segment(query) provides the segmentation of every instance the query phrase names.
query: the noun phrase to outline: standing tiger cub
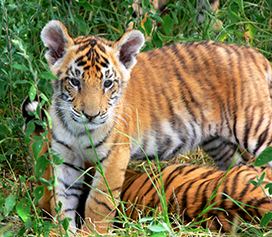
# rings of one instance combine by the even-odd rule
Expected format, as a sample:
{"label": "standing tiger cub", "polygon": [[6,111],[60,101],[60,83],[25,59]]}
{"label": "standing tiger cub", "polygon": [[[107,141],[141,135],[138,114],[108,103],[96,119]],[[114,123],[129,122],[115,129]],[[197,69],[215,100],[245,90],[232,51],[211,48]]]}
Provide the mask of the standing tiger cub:
{"label": "standing tiger cub", "polygon": [[[101,174],[96,172],[93,187],[89,194],[85,209],[86,223],[101,233],[105,233],[114,215],[123,183],[126,168],[130,158],[140,159],[157,156],[161,159],[166,159],[178,153],[192,149],[199,145],[214,158],[220,169],[226,169],[235,158],[236,164],[245,163],[246,157],[239,157],[238,146],[255,156],[272,144],[272,136],[270,86],[272,73],[271,66],[264,56],[250,48],[207,41],[168,46],[136,55],[144,44],[143,34],[137,30],[128,31],[119,40],[112,42],[93,36],[81,36],[74,39],[70,37],[65,27],[61,22],[52,20],[42,30],[41,36],[47,51],[45,56],[52,71],[59,79],[53,81],[54,94],[52,104],[49,110],[53,122],[51,148],[70,164],[83,168],[85,160],[100,159],[105,175],[106,182]],[[56,187],[57,199],[62,202],[62,214],[73,219],[69,226],[75,226],[75,211],[82,188],[82,183],[78,179],[82,173],[62,163],[56,171],[59,185]],[[109,197],[105,182],[110,187],[114,201]],[[90,136],[95,149],[93,151]]]}

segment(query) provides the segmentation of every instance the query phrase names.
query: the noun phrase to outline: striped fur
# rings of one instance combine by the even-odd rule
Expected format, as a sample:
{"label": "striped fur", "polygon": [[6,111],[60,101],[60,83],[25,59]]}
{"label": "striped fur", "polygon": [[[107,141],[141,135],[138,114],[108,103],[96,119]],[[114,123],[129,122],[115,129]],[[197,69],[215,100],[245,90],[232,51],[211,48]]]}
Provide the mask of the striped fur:
{"label": "striped fur", "polygon": [[[184,225],[195,221],[207,220],[202,223],[203,228],[207,227],[212,230],[220,230],[228,232],[233,228],[233,221],[237,225],[242,222],[240,220],[251,222],[255,220],[261,219],[265,212],[272,210],[272,203],[268,193],[265,195],[260,187],[256,187],[249,183],[250,180],[256,180],[257,176],[261,176],[264,171],[266,174],[262,184],[263,189],[267,183],[272,183],[272,172],[271,168],[264,168],[244,166],[236,166],[227,172],[218,170],[210,167],[202,167],[190,165],[172,165],[162,169],[161,173],[156,169],[148,175],[144,172],[130,170],[126,170],[124,183],[121,195],[122,204],[119,208],[121,212],[125,211],[125,215],[132,219],[136,220],[147,215],[151,215],[154,211],[162,212],[162,206],[159,196],[164,186],[165,197],[168,213],[172,214]],[[91,168],[85,176],[84,180],[88,185],[84,186],[77,209],[83,217],[85,204],[96,169]],[[22,107],[23,113],[26,123],[35,118],[27,114],[27,111],[31,112],[37,105],[36,101],[32,102],[27,98]],[[39,202],[40,207],[48,213],[51,213],[50,198],[50,192],[45,187],[45,194]],[[44,132],[38,125],[31,136],[40,136],[40,132]],[[50,168],[48,167],[43,175],[44,179],[49,180],[50,176]],[[212,206],[203,216],[199,217],[204,208],[210,206]],[[40,155],[47,154],[47,147],[45,143]],[[78,167],[65,163],[66,166],[78,170]],[[88,161],[85,165],[86,169],[92,166]],[[240,207],[231,200],[230,197],[238,203]],[[50,131],[47,139],[51,140]],[[215,198],[211,199],[213,191]],[[163,187],[161,184],[161,179],[163,182]]]}
{"label": "striped fur", "polygon": [[[51,21],[44,27],[41,36],[47,50],[46,57],[51,70],[59,79],[53,81],[54,94],[52,104],[49,110],[53,123],[51,148],[69,163],[83,168],[85,161],[100,160],[109,186],[116,201],[114,203],[102,193],[108,193],[103,177],[97,171],[93,186],[101,192],[92,189],[86,203],[86,223],[94,226],[98,232],[105,233],[114,214],[124,179],[125,171],[130,158],[137,159],[145,158],[142,148],[150,158],[158,155],[160,159],[167,159],[181,152],[193,149],[201,144],[205,151],[212,155],[220,168],[225,169],[230,165],[234,156],[237,164],[244,163],[249,155],[239,158],[240,152],[235,153],[238,147],[242,150],[246,149],[252,156],[257,156],[267,147],[271,145],[272,130],[270,88],[272,72],[270,63],[257,51],[250,48],[207,41],[168,46],[136,55],[144,43],[143,34],[136,30],[127,31],[117,42],[112,42],[93,36],[81,36],[72,40],[63,24],[57,21]],[[73,182],[80,176],[80,172],[61,164],[56,171],[59,184],[57,188],[57,199],[62,202],[63,215],[72,218],[71,226],[75,226],[75,211],[82,188],[80,180]],[[92,150],[90,136],[96,152]],[[72,183],[71,189],[65,189]]]}
{"label": "striped fur", "polygon": [[[209,219],[202,223],[203,228],[207,227],[212,230],[221,230],[229,232],[233,225],[234,219],[237,218],[238,222],[237,224],[241,223],[239,216],[245,221],[252,222],[252,218],[261,218],[265,212],[272,210],[272,203],[270,198],[265,196],[261,188],[247,182],[251,180],[256,180],[256,176],[261,176],[262,172],[266,172],[266,177],[262,185],[264,186],[272,181],[272,175],[271,168],[266,169],[244,166],[237,166],[231,169],[229,173],[209,167],[203,167],[188,165],[172,165],[163,169],[161,173],[166,197],[168,212],[175,214],[183,224],[200,221],[204,219]],[[125,205],[126,215],[133,219],[137,219],[141,212],[143,216],[150,212],[150,208],[156,209],[157,211],[162,212],[161,204],[158,193],[146,173],[140,173],[129,170],[128,169],[122,192],[121,198]],[[161,189],[159,174],[154,176],[151,172],[151,179],[157,186],[160,191]],[[210,205],[212,206],[203,216],[198,217],[204,209]],[[227,197],[227,195],[237,202],[241,202],[241,208]],[[212,194],[219,185],[219,187],[216,192],[216,197],[210,201]]]}

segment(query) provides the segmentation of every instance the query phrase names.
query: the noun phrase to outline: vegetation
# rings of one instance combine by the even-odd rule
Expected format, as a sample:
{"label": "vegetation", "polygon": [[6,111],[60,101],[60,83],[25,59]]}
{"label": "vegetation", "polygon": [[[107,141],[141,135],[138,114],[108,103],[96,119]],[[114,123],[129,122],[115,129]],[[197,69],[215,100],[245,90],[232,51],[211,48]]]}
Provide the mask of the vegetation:
{"label": "vegetation", "polygon": [[[133,10],[132,6],[133,0],[123,1],[96,0],[88,1],[83,0],[71,1],[58,0],[44,1],[31,0],[27,1],[15,0],[1,0],[0,23],[0,149],[0,221],[0,236],[48,236],[48,230],[54,225],[42,218],[41,212],[36,205],[37,200],[42,194],[42,190],[38,187],[33,187],[34,180],[40,177],[41,173],[37,172],[34,176],[32,171],[33,165],[27,146],[30,136],[25,136],[22,130],[24,122],[20,110],[21,103],[27,95],[34,98],[36,94],[41,95],[42,101],[48,104],[52,95],[50,80],[55,78],[50,72],[44,58],[45,49],[41,42],[40,35],[41,30],[49,20],[54,19],[60,20],[67,26],[69,33],[73,36],[93,34],[112,40],[118,39],[130,25],[144,33],[148,40],[142,50],[145,51],[168,44],[192,41],[211,40],[250,46],[260,50],[272,63],[272,0],[230,0],[222,1],[217,13],[204,11],[206,17],[202,25],[197,24],[198,13],[197,4],[198,0],[182,0],[178,1],[170,0],[166,8],[162,11],[154,10],[148,0],[142,0],[143,14],[138,14],[136,18],[132,17]],[[169,226],[157,225],[170,217],[164,215],[154,219],[143,219],[140,223],[130,222],[129,227],[122,232],[118,232],[118,235],[153,235],[158,234],[175,235]],[[183,226],[181,232],[185,235],[210,235],[209,230],[201,230]],[[194,159],[182,158],[183,162],[206,163],[206,156],[201,153]],[[42,140],[35,139],[36,156],[39,150]],[[256,228],[253,235],[265,235],[265,230]],[[54,156],[51,163],[56,166],[60,161]],[[62,228],[67,229],[67,221],[62,221]],[[214,22],[222,23],[215,31]],[[36,160],[36,164],[41,164],[43,170],[45,163]],[[54,180],[45,185],[52,186]]]}

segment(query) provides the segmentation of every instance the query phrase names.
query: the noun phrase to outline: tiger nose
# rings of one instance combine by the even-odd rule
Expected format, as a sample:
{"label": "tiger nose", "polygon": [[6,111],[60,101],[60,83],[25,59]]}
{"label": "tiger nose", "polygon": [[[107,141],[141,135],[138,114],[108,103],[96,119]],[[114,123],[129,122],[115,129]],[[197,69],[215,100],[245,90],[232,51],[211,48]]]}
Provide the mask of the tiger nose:
{"label": "tiger nose", "polygon": [[93,115],[89,115],[83,111],[82,112],[84,115],[88,120],[92,120],[99,116],[100,114],[100,112],[99,112],[95,115],[91,116]]}

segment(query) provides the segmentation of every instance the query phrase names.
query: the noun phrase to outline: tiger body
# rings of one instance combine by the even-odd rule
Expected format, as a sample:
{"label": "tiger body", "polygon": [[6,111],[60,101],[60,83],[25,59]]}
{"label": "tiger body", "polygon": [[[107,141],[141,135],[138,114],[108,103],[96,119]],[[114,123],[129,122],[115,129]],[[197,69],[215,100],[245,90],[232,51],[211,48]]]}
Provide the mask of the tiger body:
{"label": "tiger body", "polygon": [[[53,81],[54,94],[50,113],[53,123],[51,148],[69,163],[80,167],[84,167],[84,162],[99,159],[102,165],[108,185],[112,191],[114,201],[92,188],[86,203],[86,222],[94,225],[98,232],[103,233],[107,231],[109,221],[114,217],[119,195],[123,185],[125,170],[130,159],[145,159],[144,149],[147,156],[154,157],[158,155],[160,159],[167,159],[178,153],[193,149],[199,145],[214,158],[220,168],[225,169],[230,165],[234,156],[237,164],[243,163],[247,157],[239,157],[240,153],[236,151],[239,146],[255,156],[271,144],[272,126],[270,126],[271,114],[270,84],[272,72],[270,63],[258,52],[250,48],[206,41],[202,42],[168,46],[139,54],[135,57],[144,43],[143,35],[137,30],[129,31],[115,43],[94,36],[80,37],[73,39],[69,36],[65,27],[59,21],[50,21],[42,31],[42,39],[47,49],[46,57],[52,72],[60,79]],[[63,164],[56,170],[59,183],[57,187],[57,199],[62,202],[63,215],[73,218],[70,225],[75,226],[75,211],[82,186],[80,180],[73,182],[80,176],[80,172]],[[100,173],[96,172],[93,187],[105,193],[108,193],[104,180]],[[94,151],[89,137],[94,145]]]}

